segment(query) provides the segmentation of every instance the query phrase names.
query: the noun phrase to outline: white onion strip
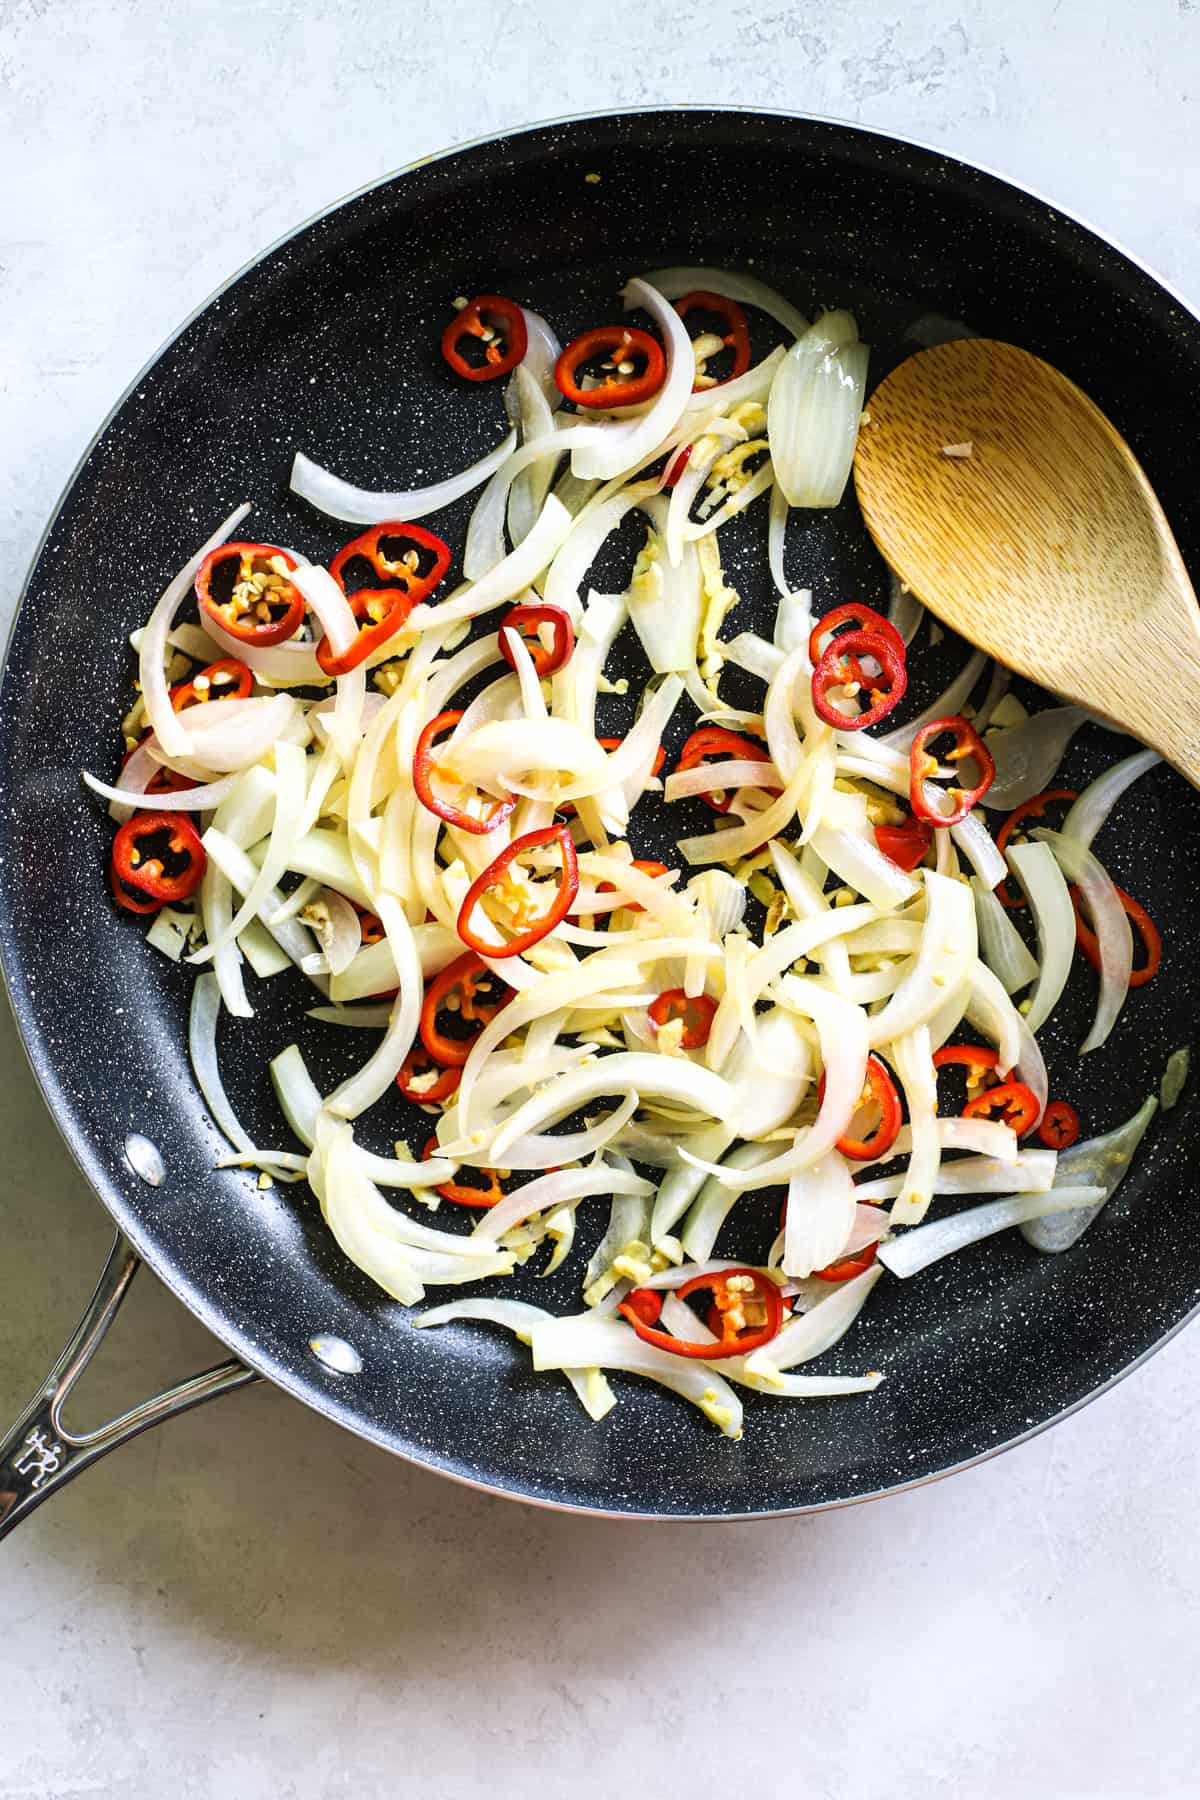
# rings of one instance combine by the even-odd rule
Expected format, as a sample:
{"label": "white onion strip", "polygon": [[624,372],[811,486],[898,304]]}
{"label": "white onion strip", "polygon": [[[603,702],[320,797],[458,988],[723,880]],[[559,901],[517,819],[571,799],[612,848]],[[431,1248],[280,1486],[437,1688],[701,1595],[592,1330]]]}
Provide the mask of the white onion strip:
{"label": "white onion strip", "polygon": [[1039,843],[1049,847],[1066,877],[1079,887],[1083,905],[1090,916],[1097,941],[1100,960],[1100,988],[1094,1022],[1079,1050],[1082,1055],[1105,1044],[1128,997],[1134,946],[1129,919],[1112,880],[1092,852],[1077,839],[1037,827],[1032,835]]}
{"label": "white onion strip", "polygon": [[190,590],[196,574],[207,555],[230,537],[233,531],[250,510],[250,504],[245,502],[234,510],[168,585],[155,605],[143,630],[139,655],[139,678],[147,717],[158,741],[169,755],[183,756],[190,755],[192,741],[182,715],[175,712],[171,702],[164,667],[168,635],[175,623],[175,615]]}
{"label": "white onion strip", "polygon": [[330,517],[366,526],[397,520],[414,521],[454,502],[484,483],[515,449],[516,433],[511,431],[495,450],[457,474],[423,488],[388,492],[369,491],[333,475],[301,452],[295,454],[290,479],[291,490]]}
{"label": "white onion strip", "polygon": [[210,972],[198,978],[194,985],[189,1013],[189,1054],[196,1080],[212,1118],[224,1136],[244,1158],[280,1180],[293,1181],[299,1178],[286,1165],[277,1163],[256,1149],[232,1108],[220,1077],[217,1050],[217,1030],[221,1008],[221,995],[215,975]]}
{"label": "white onion strip", "polygon": [[1075,952],[1077,925],[1066,881],[1049,845],[1038,843],[1015,843],[1008,846],[1007,858],[1031,906],[1037,931],[1039,972],[1026,1017],[1029,1030],[1035,1033],[1053,1011],[1066,984]]}
{"label": "white onion strip", "polygon": [[335,1090],[326,1103],[331,1113],[351,1120],[377,1101],[390,1089],[416,1037],[423,992],[421,967],[411,927],[397,899],[383,891],[375,897],[375,908],[385,931],[397,972],[398,990],[385,1036],[368,1062]]}
{"label": "white onion strip", "polygon": [[878,1260],[895,1275],[905,1280],[941,1259],[998,1232],[1057,1213],[1094,1205],[1105,1194],[1104,1188],[1080,1187],[1040,1193],[1012,1195],[926,1224],[880,1246]]}

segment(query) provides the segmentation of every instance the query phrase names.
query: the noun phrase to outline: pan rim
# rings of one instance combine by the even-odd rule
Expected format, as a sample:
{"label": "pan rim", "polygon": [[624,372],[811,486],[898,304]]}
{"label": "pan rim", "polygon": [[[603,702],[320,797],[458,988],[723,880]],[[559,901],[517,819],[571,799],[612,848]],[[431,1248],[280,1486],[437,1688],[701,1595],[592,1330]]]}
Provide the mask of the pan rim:
{"label": "pan rim", "polygon": [[[77,1138],[62,1123],[63,1099],[52,1091],[59,1084],[47,1058],[42,1070],[15,997],[6,944],[0,934],[0,974],[27,1063],[62,1140],[96,1198],[154,1274],[213,1336],[272,1385],[355,1435],[410,1464],[474,1490],[543,1509],[588,1517],[647,1523],[744,1523],[825,1513],[913,1491],[978,1466],[1024,1444],[1078,1412],[1142,1367],[1200,1314],[1200,1300],[1133,1359],[1065,1407],[1001,1443],[917,1478],[830,1500],[736,1512],[648,1512],[610,1508],[533,1494],[473,1476],[392,1442],[368,1421],[348,1414],[335,1395],[306,1386],[288,1370],[269,1367],[247,1335],[223,1320],[218,1331],[187,1284],[159,1264],[156,1247],[122,1202],[118,1189],[108,1196],[99,1177],[101,1159],[90,1139]],[[6,675],[17,624],[46,546],[89,458],[135,391],[184,333],[227,291],[271,256],[352,203],[416,171],[468,152],[551,129],[615,119],[698,113],[803,123],[921,151],[973,175],[982,175],[1058,214],[1122,257],[1178,306],[1200,328],[1200,312],[1171,282],[1116,237],[1025,181],[924,139],[827,114],[785,108],[693,101],[614,107],[564,114],[480,134],[415,158],[332,200],[255,252],[197,304],[136,371],[105,414],[72,467],[30,558],[0,658],[0,681]]]}

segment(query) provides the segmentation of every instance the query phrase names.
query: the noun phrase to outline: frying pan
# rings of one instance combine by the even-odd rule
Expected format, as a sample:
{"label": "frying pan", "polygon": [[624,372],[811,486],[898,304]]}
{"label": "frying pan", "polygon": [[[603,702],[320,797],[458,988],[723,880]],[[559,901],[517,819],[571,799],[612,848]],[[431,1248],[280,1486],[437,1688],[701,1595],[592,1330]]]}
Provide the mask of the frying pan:
{"label": "frying pan", "polygon": [[[548,315],[564,338],[615,314],[617,288],[630,273],[674,262],[745,267],[782,287],[809,314],[824,304],[854,309],[878,378],[914,345],[907,333],[920,315],[942,314],[1046,356],[1094,396],[1141,457],[1194,569],[1199,522],[1190,457],[1200,386],[1200,324],[1150,273],[1044,200],[930,150],[834,122],[731,110],[654,110],[570,120],[490,139],[416,165],[323,214],[257,260],[193,317],[129,390],[85,456],[46,534],[11,634],[0,709],[0,950],[13,1008],[47,1104],[119,1231],[114,1253],[72,1346],[0,1450],[0,1532],[96,1456],[156,1420],[261,1375],[364,1438],[476,1487],[565,1508],[641,1517],[743,1517],[818,1509],[899,1490],[991,1455],[1068,1413],[1136,1365],[1188,1319],[1200,1298],[1189,1154],[1198,1134],[1195,1093],[1155,1125],[1118,1197],[1071,1254],[1042,1258],[1012,1232],[903,1284],[888,1277],[832,1364],[886,1372],[872,1396],[796,1403],[748,1395],[745,1438],[729,1443],[672,1394],[620,1377],[620,1405],[601,1426],[586,1421],[564,1382],[531,1373],[526,1351],[494,1328],[460,1325],[427,1335],[343,1258],[304,1186],[260,1191],[251,1175],[212,1168],[222,1144],[197,1094],[185,1053],[189,972],[169,966],[112,907],[104,880],[112,827],[81,789],[78,770],[116,767],[116,721],[133,672],[127,637],[172,573],[239,499],[254,500],[253,534],[326,559],[346,535],[286,491],[295,446],[372,487],[436,478],[483,454],[501,435],[500,393],[453,380],[436,349],[453,295],[506,291]],[[1095,994],[1081,974],[1046,1040],[1055,1091],[1078,1106],[1089,1134],[1128,1116],[1194,1028],[1200,979],[1190,943],[1200,798],[1165,769],[1144,780],[1101,841],[1106,862],[1162,925],[1163,972],[1133,999],[1108,1047],[1082,1061],[1075,1055]],[[86,1438],[65,1431],[58,1410],[142,1259],[225,1344],[232,1360]],[[350,1034],[306,1021],[304,981],[288,974],[256,990],[258,1016],[221,1036],[225,1081],[256,1143],[288,1143],[267,1079],[268,1058],[298,1036],[326,1090],[363,1053]],[[885,577],[852,500],[793,529],[790,573],[817,601],[885,598]],[[767,618],[763,521],[751,510],[729,560],[745,600],[732,628]],[[563,1311],[578,1307],[579,1250],[550,1282],[525,1268],[505,1290]],[[1115,754],[1112,736],[1089,726],[1072,745],[1060,781],[1078,787]],[[420,1128],[398,1098],[370,1118],[378,1147]],[[950,643],[915,660],[936,693],[962,654]],[[438,526],[460,545],[468,501]],[[634,699],[613,699],[609,732],[628,724]],[[638,851],[657,856],[682,827],[674,822]],[[585,1256],[601,1225],[589,1214],[579,1233]],[[625,667],[636,685],[646,669],[632,649]]]}

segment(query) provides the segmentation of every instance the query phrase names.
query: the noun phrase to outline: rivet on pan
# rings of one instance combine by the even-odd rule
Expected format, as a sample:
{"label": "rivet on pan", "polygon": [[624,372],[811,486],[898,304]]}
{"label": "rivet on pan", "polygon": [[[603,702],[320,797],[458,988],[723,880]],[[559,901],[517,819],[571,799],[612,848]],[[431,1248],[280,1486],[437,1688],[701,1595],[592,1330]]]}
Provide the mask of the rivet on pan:
{"label": "rivet on pan", "polygon": [[352,1345],[342,1338],[327,1334],[319,1334],[309,1340],[309,1347],[316,1359],[332,1372],[343,1375],[351,1375],[361,1372],[363,1365],[362,1357]]}
{"label": "rivet on pan", "polygon": [[126,1159],[135,1173],[150,1186],[157,1187],[164,1182],[166,1171],[162,1157],[156,1145],[143,1135],[131,1132],[125,1139],[124,1148]]}

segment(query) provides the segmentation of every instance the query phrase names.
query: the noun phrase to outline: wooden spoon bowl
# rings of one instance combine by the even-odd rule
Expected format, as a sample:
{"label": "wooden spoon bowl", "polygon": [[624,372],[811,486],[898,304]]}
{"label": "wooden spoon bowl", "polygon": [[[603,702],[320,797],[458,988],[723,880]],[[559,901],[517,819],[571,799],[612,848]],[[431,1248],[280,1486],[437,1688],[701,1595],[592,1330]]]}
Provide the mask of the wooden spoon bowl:
{"label": "wooden spoon bowl", "polygon": [[1200,787],[1200,612],[1180,552],[1152,487],[1128,444],[1089,397],[1052,366],[1020,348],[991,339],[962,339],[912,355],[881,383],[869,399],[855,454],[855,482],[864,519],[884,558],[919,599],[952,629],[1022,675],[1112,721],[1158,751]]}

